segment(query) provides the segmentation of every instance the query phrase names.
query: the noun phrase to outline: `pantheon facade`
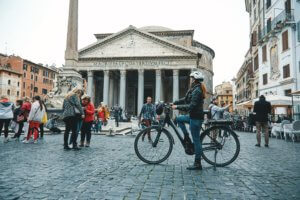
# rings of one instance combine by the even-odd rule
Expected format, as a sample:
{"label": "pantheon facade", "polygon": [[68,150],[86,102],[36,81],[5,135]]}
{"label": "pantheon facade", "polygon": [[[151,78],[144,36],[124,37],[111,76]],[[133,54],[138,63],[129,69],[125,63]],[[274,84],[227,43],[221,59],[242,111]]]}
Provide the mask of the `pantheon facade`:
{"label": "pantheon facade", "polygon": [[[152,97],[153,102],[163,101],[166,102],[172,102],[177,99],[184,96],[188,89],[189,85],[189,75],[192,70],[201,70],[205,77],[205,83],[209,93],[213,94],[213,64],[214,52],[211,48],[193,39],[194,30],[173,30],[164,27],[152,26],[137,28],[133,26],[129,27],[116,33],[105,33],[95,34],[97,41],[84,48],[79,50],[78,57],[77,71],[87,80],[87,92],[91,97],[96,106],[102,101],[109,106],[119,105],[131,115],[137,115],[148,96]],[[206,106],[208,105],[209,99],[206,99]]]}

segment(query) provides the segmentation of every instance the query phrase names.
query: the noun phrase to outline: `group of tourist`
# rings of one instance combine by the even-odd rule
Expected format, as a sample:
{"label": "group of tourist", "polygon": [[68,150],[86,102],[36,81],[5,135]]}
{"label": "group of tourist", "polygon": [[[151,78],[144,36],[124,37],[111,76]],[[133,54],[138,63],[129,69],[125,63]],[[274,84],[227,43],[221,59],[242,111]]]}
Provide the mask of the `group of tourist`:
{"label": "group of tourist", "polygon": [[9,130],[9,126],[13,127],[14,133],[13,139],[19,139],[23,130],[24,130],[24,138],[23,142],[28,143],[33,134],[33,142],[37,144],[38,137],[43,137],[43,125],[47,119],[46,112],[46,108],[40,96],[34,96],[31,102],[27,97],[21,100],[17,100],[15,105],[11,102],[7,96],[1,96],[0,103],[0,136],[4,126],[4,143],[7,143],[9,140],[8,136]]}
{"label": "group of tourist", "polygon": [[[35,96],[31,99],[27,97],[16,101],[16,103],[11,102],[7,96],[1,96],[0,101],[0,137],[4,127],[4,144],[12,140],[19,140],[23,131],[24,133],[23,143],[31,143],[32,136],[33,134],[33,143],[37,143],[38,139],[42,139],[44,134],[44,126],[54,133],[60,133],[61,131],[57,125],[58,115],[54,114],[52,118],[48,119],[46,106],[40,96]],[[96,129],[101,131],[102,126],[107,124],[107,119],[111,116],[108,107],[102,102],[95,112],[95,109],[90,97],[84,94],[82,89],[75,88],[67,94],[63,103],[63,111],[62,118],[65,124],[64,141],[64,149],[68,150],[72,148],[68,147],[71,143],[74,150],[79,150],[78,146],[81,147],[89,147],[91,139],[91,128],[93,125]],[[14,133],[10,140],[8,136],[10,127]],[[77,137],[80,132],[81,136],[79,145],[77,145]],[[72,132],[71,136],[69,139],[70,132]]]}

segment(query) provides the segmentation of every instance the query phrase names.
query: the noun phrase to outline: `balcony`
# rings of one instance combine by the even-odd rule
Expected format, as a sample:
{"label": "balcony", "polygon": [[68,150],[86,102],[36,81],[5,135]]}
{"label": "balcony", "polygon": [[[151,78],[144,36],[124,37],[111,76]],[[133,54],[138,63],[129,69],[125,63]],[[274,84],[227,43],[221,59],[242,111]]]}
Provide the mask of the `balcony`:
{"label": "balcony", "polygon": [[265,37],[270,35],[272,33],[280,32],[283,27],[287,25],[287,22],[293,22],[294,20],[294,10],[284,10],[274,18],[271,22],[271,23],[266,26],[259,32],[258,37],[259,41],[261,42]]}

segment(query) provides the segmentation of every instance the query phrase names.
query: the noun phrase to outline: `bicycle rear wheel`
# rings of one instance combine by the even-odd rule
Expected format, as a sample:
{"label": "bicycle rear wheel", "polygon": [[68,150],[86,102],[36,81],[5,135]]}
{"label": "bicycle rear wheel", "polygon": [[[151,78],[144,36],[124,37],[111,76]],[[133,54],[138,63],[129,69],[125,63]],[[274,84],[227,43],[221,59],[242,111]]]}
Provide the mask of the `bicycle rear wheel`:
{"label": "bicycle rear wheel", "polygon": [[158,164],[166,160],[170,155],[172,151],[173,147],[173,141],[172,137],[169,132],[164,129],[157,127],[150,127],[143,130],[137,135],[135,140],[134,145],[135,152],[139,159],[146,163],[151,164]]}
{"label": "bicycle rear wheel", "polygon": [[[201,135],[202,147],[203,151],[202,156],[204,160],[208,163],[212,165],[216,165],[218,167],[223,167],[228,165],[235,161],[239,154],[240,150],[240,144],[238,138],[238,137],[235,132],[231,130],[231,129],[224,126],[216,126],[209,128],[202,133]],[[216,157],[216,163],[215,160],[215,155]]]}

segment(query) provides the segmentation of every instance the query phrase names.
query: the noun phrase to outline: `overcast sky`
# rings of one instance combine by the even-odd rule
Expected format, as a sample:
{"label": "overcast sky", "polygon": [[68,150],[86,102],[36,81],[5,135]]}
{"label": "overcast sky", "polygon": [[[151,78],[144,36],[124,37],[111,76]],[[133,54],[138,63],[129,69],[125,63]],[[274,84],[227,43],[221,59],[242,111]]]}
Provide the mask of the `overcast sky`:
{"label": "overcast sky", "polygon": [[[245,9],[244,0],[139,0],[79,0],[79,39],[78,44],[80,49],[96,41],[93,34],[98,33],[109,33],[117,32],[126,28],[130,25],[138,27],[154,25],[167,27],[176,30],[191,29],[195,30],[194,39],[212,48],[216,54],[214,61],[214,86],[223,82],[221,81],[229,81],[237,72],[243,61],[245,54],[249,47],[249,21],[248,14]],[[55,63],[58,68],[64,64],[64,54],[66,42],[68,8],[69,0],[0,0],[0,53],[14,54],[33,61],[37,63],[50,64]]]}

